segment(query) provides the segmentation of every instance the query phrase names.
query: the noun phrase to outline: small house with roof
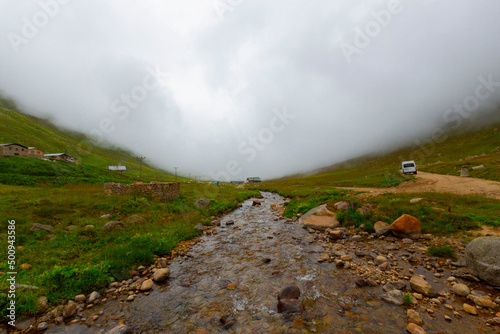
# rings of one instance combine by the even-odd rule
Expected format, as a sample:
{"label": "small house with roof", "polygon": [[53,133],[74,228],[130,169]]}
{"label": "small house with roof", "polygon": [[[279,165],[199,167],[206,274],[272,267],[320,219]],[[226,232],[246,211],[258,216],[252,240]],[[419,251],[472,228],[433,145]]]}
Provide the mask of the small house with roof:
{"label": "small house with roof", "polygon": [[55,153],[53,154],[44,154],[45,159],[58,160],[69,162],[77,163],[77,160],[74,158],[64,153]]}
{"label": "small house with roof", "polygon": [[35,147],[28,147],[28,156],[31,157],[37,158],[44,159],[44,151]]}
{"label": "small house with roof", "polygon": [[259,177],[249,177],[246,179],[247,183],[257,183],[262,182],[261,178]]}
{"label": "small house with roof", "polygon": [[108,169],[113,171],[122,172],[120,173],[125,173],[127,170],[126,166],[108,166]]}
{"label": "small house with roof", "polygon": [[28,157],[28,153],[29,151],[28,147],[15,143],[10,143],[6,144],[0,144],[0,157],[17,156],[19,156]]}

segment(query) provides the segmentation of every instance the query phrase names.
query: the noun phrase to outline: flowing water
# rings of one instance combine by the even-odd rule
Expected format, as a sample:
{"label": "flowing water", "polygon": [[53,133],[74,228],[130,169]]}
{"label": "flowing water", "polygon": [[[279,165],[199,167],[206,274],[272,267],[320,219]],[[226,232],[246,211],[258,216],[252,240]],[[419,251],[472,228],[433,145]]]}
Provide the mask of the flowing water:
{"label": "flowing water", "polygon": [[[282,203],[285,199],[275,194],[263,193],[262,206],[252,206],[252,200],[245,201],[242,207],[222,218],[222,226],[216,228],[216,234],[204,236],[191,250],[186,257],[177,257],[169,266],[171,276],[166,284],[156,286],[149,295],[140,295],[131,303],[109,302],[100,306],[107,317],[117,313],[133,333],[384,333],[405,333],[407,322],[404,308],[380,301],[381,288],[356,288],[354,278],[348,270],[336,269],[334,263],[318,263],[318,258],[324,251],[323,246],[295,222],[288,222],[284,219],[274,220],[277,216],[270,208],[271,204]],[[282,288],[292,284],[299,286],[305,311],[302,315],[287,316],[277,313],[277,292]],[[114,326],[118,322],[109,320],[100,328],[79,325],[57,326],[49,329],[48,333],[99,333]],[[440,331],[446,333],[462,333],[459,323],[449,326],[443,321],[439,323],[452,331]],[[228,220],[234,220],[234,225],[224,225]],[[475,333],[466,329],[463,333]],[[441,333],[437,330],[430,333]]]}

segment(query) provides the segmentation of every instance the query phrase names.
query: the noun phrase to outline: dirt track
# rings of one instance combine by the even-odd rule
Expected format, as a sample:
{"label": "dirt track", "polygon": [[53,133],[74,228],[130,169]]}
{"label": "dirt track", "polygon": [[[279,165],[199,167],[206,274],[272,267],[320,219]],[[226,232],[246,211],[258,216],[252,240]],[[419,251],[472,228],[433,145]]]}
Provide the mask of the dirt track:
{"label": "dirt track", "polygon": [[342,189],[347,189],[367,192],[367,197],[377,196],[385,193],[420,192],[433,192],[452,193],[462,195],[479,195],[491,198],[500,199],[500,182],[482,179],[437,174],[421,172],[418,172],[417,181],[411,181],[405,182],[395,187],[387,188],[362,188],[342,187]]}

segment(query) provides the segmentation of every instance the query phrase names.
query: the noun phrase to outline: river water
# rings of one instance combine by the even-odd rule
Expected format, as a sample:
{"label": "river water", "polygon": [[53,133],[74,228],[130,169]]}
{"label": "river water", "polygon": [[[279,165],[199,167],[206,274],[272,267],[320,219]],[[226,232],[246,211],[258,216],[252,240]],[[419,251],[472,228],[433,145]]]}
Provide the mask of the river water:
{"label": "river water", "polygon": [[[101,319],[108,319],[115,313],[130,328],[132,333],[341,333],[405,333],[407,322],[404,308],[380,301],[381,288],[357,288],[350,270],[336,269],[335,263],[318,263],[318,259],[325,250],[323,245],[314,241],[314,237],[296,223],[282,219],[276,220],[277,214],[270,209],[271,204],[283,203],[284,199],[276,194],[263,193],[262,206],[252,206],[252,200],[245,201],[241,207],[221,219],[222,226],[215,229],[216,234],[204,236],[191,250],[186,257],[175,258],[169,266],[172,275],[166,284],[155,286],[150,295],[140,295],[131,303],[108,302],[98,307],[105,312]],[[277,313],[277,292],[282,288],[292,284],[298,285],[305,311],[302,315],[287,316]],[[116,325],[118,321],[108,320],[99,328],[80,325],[50,327],[48,333],[102,333]],[[446,325],[443,320],[438,327],[447,328],[452,331],[435,329],[429,333],[474,333],[473,327],[461,331],[460,324]],[[224,225],[229,220],[234,220],[234,225]]]}

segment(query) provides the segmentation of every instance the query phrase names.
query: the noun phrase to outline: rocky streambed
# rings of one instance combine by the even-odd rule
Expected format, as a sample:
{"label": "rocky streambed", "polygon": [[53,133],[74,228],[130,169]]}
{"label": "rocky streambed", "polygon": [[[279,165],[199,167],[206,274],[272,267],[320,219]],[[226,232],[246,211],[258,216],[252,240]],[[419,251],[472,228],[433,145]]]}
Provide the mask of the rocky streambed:
{"label": "rocky streambed", "polygon": [[[240,208],[222,218],[217,225],[206,230],[203,237],[186,253],[173,259],[159,259],[151,268],[140,268],[131,280],[112,283],[108,290],[90,303],[87,296],[71,305],[73,316],[64,318],[61,310],[54,310],[34,324],[34,329],[42,323],[46,333],[218,333],[405,333],[407,328],[417,334],[422,328],[428,333],[500,333],[500,328],[495,322],[499,311],[500,291],[482,284],[463,267],[462,258],[464,246],[455,242],[454,247],[461,258],[456,262],[425,256],[427,245],[434,241],[431,235],[417,241],[387,237],[377,237],[368,233],[345,229],[333,234],[302,228],[297,221],[280,217],[279,205],[285,200],[276,194],[263,193],[264,199],[246,201]],[[278,292],[289,285],[296,285],[300,291],[299,302],[303,305],[294,313],[278,313]],[[407,327],[410,322],[421,327]]]}

